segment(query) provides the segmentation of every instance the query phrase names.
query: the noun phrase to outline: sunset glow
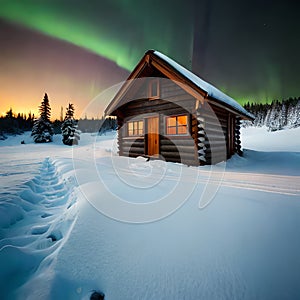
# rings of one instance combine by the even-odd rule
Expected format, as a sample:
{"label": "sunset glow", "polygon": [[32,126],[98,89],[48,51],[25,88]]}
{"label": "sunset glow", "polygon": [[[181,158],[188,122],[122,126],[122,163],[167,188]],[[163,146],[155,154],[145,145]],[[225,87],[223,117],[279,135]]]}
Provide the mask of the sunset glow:
{"label": "sunset glow", "polygon": [[[20,113],[27,114],[30,112],[38,116],[38,108],[46,92],[49,96],[51,111],[51,120],[60,119],[61,110],[61,106],[65,109],[69,102],[73,103],[75,107],[75,117],[80,118],[82,112],[92,99],[110,86],[123,80],[127,77],[128,72],[115,64],[95,54],[73,45],[18,26],[14,26],[0,21],[0,37],[7,42],[1,45],[0,55],[1,63],[0,80],[1,84],[0,95],[0,110],[5,114],[11,107],[15,114]],[[101,117],[102,112],[95,112],[95,115],[90,117]]]}

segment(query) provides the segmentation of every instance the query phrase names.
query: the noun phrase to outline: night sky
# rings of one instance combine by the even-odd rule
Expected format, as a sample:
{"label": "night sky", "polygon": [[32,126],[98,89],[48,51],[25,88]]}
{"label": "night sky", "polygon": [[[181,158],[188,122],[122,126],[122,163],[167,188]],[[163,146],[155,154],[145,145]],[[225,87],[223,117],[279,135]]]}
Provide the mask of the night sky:
{"label": "night sky", "polygon": [[36,109],[43,97],[43,93],[47,90],[55,115],[60,109],[60,105],[66,106],[69,101],[73,102],[80,112],[96,94],[113,84],[125,79],[143,55],[149,49],[156,49],[176,60],[240,102],[251,101],[265,101],[300,96],[299,72],[300,74],[300,23],[299,19],[300,1],[285,0],[281,1],[261,0],[244,1],[236,0],[153,0],[149,1],[139,0],[63,1],[49,0],[38,1],[26,0],[6,0],[0,2],[0,112],[4,112],[11,107],[17,111],[23,109],[27,111]]}

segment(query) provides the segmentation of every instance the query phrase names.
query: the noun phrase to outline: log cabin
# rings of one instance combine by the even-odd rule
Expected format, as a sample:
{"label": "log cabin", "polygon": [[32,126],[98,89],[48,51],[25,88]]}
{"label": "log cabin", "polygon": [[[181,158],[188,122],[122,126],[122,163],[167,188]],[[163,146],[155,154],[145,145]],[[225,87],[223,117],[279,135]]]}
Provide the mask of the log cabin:
{"label": "log cabin", "polygon": [[119,155],[133,157],[143,156],[195,166],[218,163],[229,158],[234,154],[242,155],[240,136],[240,126],[241,120],[253,120],[254,116],[248,112],[233,99],[182,66],[167,56],[157,51],[149,50],[145,54],[106,108],[105,116],[116,116],[118,125],[118,141]]}

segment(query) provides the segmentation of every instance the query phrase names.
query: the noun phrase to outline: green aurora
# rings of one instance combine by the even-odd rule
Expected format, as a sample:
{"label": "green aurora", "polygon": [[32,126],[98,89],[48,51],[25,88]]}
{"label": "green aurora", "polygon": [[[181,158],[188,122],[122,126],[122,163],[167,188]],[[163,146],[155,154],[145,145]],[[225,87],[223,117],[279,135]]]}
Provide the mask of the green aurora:
{"label": "green aurora", "polygon": [[[290,0],[285,1],[285,5],[280,1],[263,1],[254,0],[251,5],[237,0],[226,2],[219,0],[201,0],[174,1],[168,0],[162,1],[154,0],[150,2],[133,0],[91,1],[63,1],[3,0],[0,5],[0,18],[15,23],[84,48],[116,63],[130,72],[147,49],[156,49],[168,55],[188,68],[191,67],[195,31],[202,32],[199,51],[203,54],[202,68],[197,73],[204,79],[212,83],[241,103],[255,101],[266,102],[287,97],[298,97],[300,93],[300,86],[295,78],[299,73],[300,64],[298,58],[299,41],[294,37],[299,36],[300,30],[296,15],[299,4]],[[288,19],[282,20],[282,15],[289,15]],[[201,24],[197,20],[207,20]],[[195,28],[195,24],[200,24],[200,28]]]}
{"label": "green aurora", "polygon": [[[81,3],[80,7],[74,6],[74,2],[36,1],[11,1],[1,2],[0,18],[14,22],[56,38],[63,40],[84,48],[115,62],[120,66],[128,70],[132,70],[136,63],[146,50],[153,48],[159,49],[163,52],[170,54],[170,50],[176,45],[172,39],[171,26],[161,26],[161,24],[145,18],[143,14],[135,13],[128,14],[125,19],[122,13],[126,8],[127,1],[119,1],[117,6],[114,0],[111,3],[101,2],[102,7],[98,10],[94,11],[89,7],[90,3]],[[183,45],[191,45],[192,35],[192,28],[187,26],[179,37]],[[181,63],[186,65],[190,56],[190,47],[183,47],[179,49],[181,56]],[[158,18],[164,18],[165,11],[160,8]],[[131,1],[133,7],[138,7],[141,3],[138,1]],[[112,11],[116,12],[117,17],[113,18],[107,11]],[[147,28],[151,28],[152,34],[147,34]],[[129,45],[138,45],[129,49]],[[139,7],[142,12],[144,7]],[[83,14],[85,9],[88,14]],[[185,56],[187,61],[182,61]],[[95,23],[90,22],[96,19]],[[122,17],[118,17],[119,13]]]}

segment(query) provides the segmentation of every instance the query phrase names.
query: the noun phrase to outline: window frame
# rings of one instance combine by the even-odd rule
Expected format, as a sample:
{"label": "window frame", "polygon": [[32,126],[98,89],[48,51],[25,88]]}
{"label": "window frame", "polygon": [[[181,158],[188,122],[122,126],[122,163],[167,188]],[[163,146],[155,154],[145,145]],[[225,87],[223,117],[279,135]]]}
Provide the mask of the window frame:
{"label": "window frame", "polygon": [[[145,125],[144,119],[140,119],[136,120],[131,120],[127,122],[126,123],[126,136],[129,137],[139,137],[144,135]],[[130,127],[130,124],[132,124],[132,130],[128,127]],[[142,128],[140,128],[140,123],[142,123]],[[137,128],[134,126],[137,125]],[[137,132],[135,135],[135,131]],[[132,134],[129,133],[132,132]]]}
{"label": "window frame", "polygon": [[[187,136],[189,133],[189,115],[187,114],[177,114],[179,115],[175,115],[165,116],[165,135],[168,136]],[[181,117],[184,116],[186,117],[186,124],[184,125],[180,125],[178,122],[178,117]],[[168,126],[168,119],[170,118],[176,118],[176,124],[173,126]],[[186,127],[186,132],[184,133],[178,133],[178,128],[180,128],[181,127]],[[176,133],[173,134],[168,132],[169,127],[170,128],[174,128],[176,129]]]}
{"label": "window frame", "polygon": [[[149,100],[153,100],[161,98],[160,97],[160,88],[159,79],[157,78],[152,78],[154,79],[150,79],[148,85],[148,96]],[[156,84],[156,95],[152,94],[153,90],[153,85]]]}

